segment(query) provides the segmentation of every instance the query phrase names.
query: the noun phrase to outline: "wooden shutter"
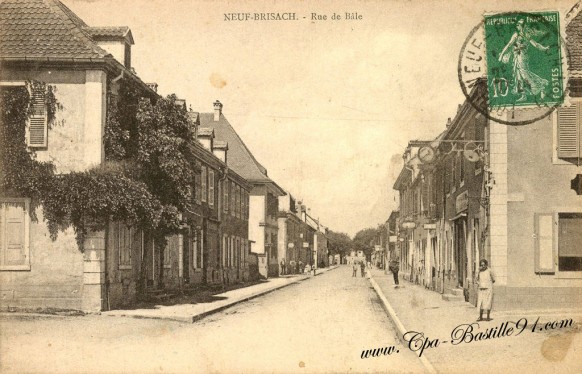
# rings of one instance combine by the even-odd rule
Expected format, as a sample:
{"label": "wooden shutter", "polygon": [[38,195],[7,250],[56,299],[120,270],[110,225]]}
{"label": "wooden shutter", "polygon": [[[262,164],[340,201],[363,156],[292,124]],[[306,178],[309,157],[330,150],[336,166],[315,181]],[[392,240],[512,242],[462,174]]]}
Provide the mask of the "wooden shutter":
{"label": "wooden shutter", "polygon": [[206,202],[207,200],[207,196],[208,192],[207,187],[207,169],[204,165],[202,168],[201,179],[201,186],[202,192],[201,190],[202,195],[201,197],[203,202]]}
{"label": "wooden shutter", "polygon": [[582,105],[579,103],[573,103],[570,107],[558,108],[557,112],[558,120],[558,158],[577,158],[581,156],[581,136],[580,132],[581,114]]}
{"label": "wooden shutter", "polygon": [[45,91],[37,89],[32,91],[31,96],[31,103],[32,109],[31,114],[28,120],[28,132],[27,136],[28,146],[36,148],[41,147],[47,147],[47,131],[48,133],[47,114],[45,100]]}
{"label": "wooden shutter", "polygon": [[554,217],[552,213],[540,213],[535,215],[535,273],[555,273],[554,258]]}
{"label": "wooden shutter", "polygon": [[12,201],[0,204],[0,235],[1,257],[1,264],[3,268],[20,268],[28,265],[28,242],[27,240],[28,230],[26,222],[26,203]]}
{"label": "wooden shutter", "polygon": [[214,172],[215,171],[209,170],[208,174],[209,192],[208,201],[210,206],[214,206],[215,198],[214,190],[215,188]]}

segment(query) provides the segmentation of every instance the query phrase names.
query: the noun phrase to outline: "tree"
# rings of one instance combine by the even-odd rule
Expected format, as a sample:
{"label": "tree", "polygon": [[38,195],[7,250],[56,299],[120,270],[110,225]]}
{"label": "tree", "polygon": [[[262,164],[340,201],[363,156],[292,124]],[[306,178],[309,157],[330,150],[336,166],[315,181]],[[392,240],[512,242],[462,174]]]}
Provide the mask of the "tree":
{"label": "tree", "polygon": [[378,230],[375,228],[366,228],[356,233],[353,240],[355,250],[362,251],[365,253],[366,257],[369,257],[374,250],[374,243]]}
{"label": "tree", "polygon": [[327,235],[328,239],[328,245],[331,255],[340,254],[340,259],[346,256],[353,247],[353,243],[351,239],[347,234],[339,232],[335,232],[331,230],[329,230]]}

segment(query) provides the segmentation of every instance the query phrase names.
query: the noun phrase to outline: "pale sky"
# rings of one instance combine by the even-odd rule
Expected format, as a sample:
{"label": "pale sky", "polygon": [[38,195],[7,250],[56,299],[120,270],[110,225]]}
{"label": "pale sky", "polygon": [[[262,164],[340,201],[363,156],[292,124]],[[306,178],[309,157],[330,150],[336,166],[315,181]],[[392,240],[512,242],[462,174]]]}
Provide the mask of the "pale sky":
{"label": "pale sky", "polygon": [[[361,229],[384,223],[398,202],[392,187],[402,165],[402,153],[410,139],[432,139],[443,131],[448,117],[453,117],[464,98],[457,79],[458,56],[464,40],[485,12],[558,10],[565,14],[577,1],[482,1],[477,4],[467,1],[287,1],[61,0],[90,26],[130,26],[135,42],[132,51],[132,65],[144,82],[158,82],[160,94],[177,93],[194,111],[211,112],[213,100],[219,99],[224,105],[223,112],[258,160],[268,169],[269,177],[311,208],[311,214],[332,230],[354,234]],[[297,12],[298,21],[225,21],[224,13]],[[345,12],[357,12],[363,20],[344,20]],[[327,20],[311,22],[311,12],[327,16]],[[329,19],[334,12],[343,16],[339,21]]]}

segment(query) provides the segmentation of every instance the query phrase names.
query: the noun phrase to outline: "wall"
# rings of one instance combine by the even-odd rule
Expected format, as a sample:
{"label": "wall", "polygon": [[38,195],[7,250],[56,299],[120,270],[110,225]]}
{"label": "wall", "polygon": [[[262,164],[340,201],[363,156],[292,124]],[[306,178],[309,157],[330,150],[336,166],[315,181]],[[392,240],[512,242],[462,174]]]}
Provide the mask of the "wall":
{"label": "wall", "polygon": [[[98,311],[104,308],[104,269],[105,240],[104,232],[92,233],[87,237],[85,255],[79,251],[72,228],[60,233],[56,241],[51,240],[45,223],[42,218],[42,209],[37,209],[38,221],[30,223],[30,258],[31,266],[29,271],[0,271],[1,307],[75,309],[89,311]],[[63,110],[56,113],[56,120],[64,123],[55,126],[48,132],[48,147],[36,151],[38,161],[53,161],[58,172],[82,171],[101,163],[103,159],[102,135],[105,121],[106,75],[103,71],[55,70],[41,70],[31,71],[2,69],[2,82],[22,82],[29,80],[37,80],[56,86],[56,99],[63,106]]]}
{"label": "wall", "polygon": [[[552,162],[552,155],[554,147],[552,140],[555,127],[556,114],[554,111],[550,116],[527,126],[519,126],[507,127],[508,156],[507,177],[508,192],[507,225],[507,275],[506,288],[498,290],[507,296],[500,306],[506,308],[550,308],[573,307],[579,308],[582,304],[582,271],[574,278],[567,278],[558,272],[554,274],[535,274],[535,256],[534,217],[536,213],[582,212],[582,196],[578,196],[570,187],[570,182],[576,175],[582,173],[582,167],[560,161]],[[554,240],[554,254],[557,254],[557,240]]]}
{"label": "wall", "polygon": [[73,230],[69,228],[64,232],[60,232],[56,241],[51,241],[46,224],[43,220],[42,209],[35,210],[39,221],[30,223],[30,271],[0,271],[0,309],[21,308],[43,308],[72,309],[79,310],[83,309],[82,301],[84,264],[83,254],[79,251]]}

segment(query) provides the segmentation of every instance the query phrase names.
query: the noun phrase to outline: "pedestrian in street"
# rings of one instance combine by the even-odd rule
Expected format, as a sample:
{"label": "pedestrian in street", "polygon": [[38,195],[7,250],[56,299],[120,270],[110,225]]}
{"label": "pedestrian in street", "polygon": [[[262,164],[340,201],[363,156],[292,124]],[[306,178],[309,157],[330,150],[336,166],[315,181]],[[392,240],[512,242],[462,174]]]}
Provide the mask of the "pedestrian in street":
{"label": "pedestrian in street", "polygon": [[290,263],[290,269],[292,273],[292,274],[296,274],[296,264],[294,260],[291,260]]}
{"label": "pedestrian in street", "polygon": [[[490,321],[490,311],[492,307],[493,291],[493,283],[495,282],[495,278],[493,272],[488,267],[488,262],[485,258],[480,261],[480,268],[476,278],[476,282],[478,286],[478,295],[477,306],[480,310],[479,319],[478,317],[477,321]],[[484,312],[486,312],[486,319],[483,319]]]}
{"label": "pedestrian in street", "polygon": [[389,265],[389,270],[392,272],[394,280],[394,287],[397,288],[399,287],[399,280],[398,276],[399,268],[399,258],[395,256],[396,257],[391,258]]}
{"label": "pedestrian in street", "polygon": [[365,271],[365,266],[366,266],[364,261],[361,261],[360,263],[361,277],[364,277]]}
{"label": "pedestrian in street", "polygon": [[282,259],[280,264],[281,268],[281,275],[286,275],[285,268],[285,261],[286,260]]}
{"label": "pedestrian in street", "polygon": [[301,274],[304,270],[303,262],[300,260],[299,263],[299,271]]}
{"label": "pedestrian in street", "polygon": [[353,260],[352,265],[353,270],[352,277],[356,277],[357,275],[358,265],[356,261],[354,261]]}

